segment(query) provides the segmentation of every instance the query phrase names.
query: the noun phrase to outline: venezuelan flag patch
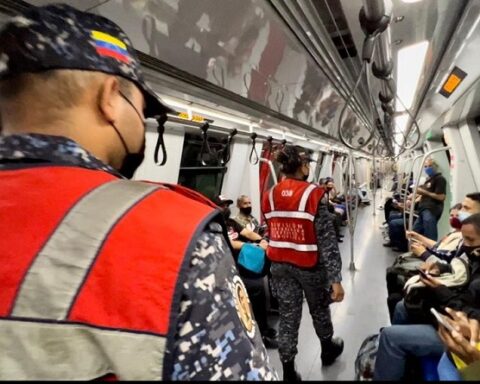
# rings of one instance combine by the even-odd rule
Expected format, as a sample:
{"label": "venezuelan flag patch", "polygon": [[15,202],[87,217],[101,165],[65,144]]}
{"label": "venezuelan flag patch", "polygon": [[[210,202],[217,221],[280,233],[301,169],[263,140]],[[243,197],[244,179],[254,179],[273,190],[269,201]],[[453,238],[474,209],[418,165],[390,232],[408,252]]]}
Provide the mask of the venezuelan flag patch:
{"label": "venezuelan flag patch", "polygon": [[128,53],[126,44],[117,38],[103,32],[92,30],[91,32],[91,36],[95,44],[96,50],[99,55],[113,58],[125,63],[129,63],[131,59],[129,53]]}

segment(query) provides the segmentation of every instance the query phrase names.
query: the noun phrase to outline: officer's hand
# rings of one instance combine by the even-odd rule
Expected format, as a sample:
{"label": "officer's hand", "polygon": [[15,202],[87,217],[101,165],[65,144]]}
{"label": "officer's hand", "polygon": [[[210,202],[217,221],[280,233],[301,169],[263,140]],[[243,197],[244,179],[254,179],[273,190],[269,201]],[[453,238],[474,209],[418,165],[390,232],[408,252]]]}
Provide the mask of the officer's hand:
{"label": "officer's hand", "polygon": [[333,302],[339,302],[343,301],[344,295],[344,291],[342,286],[341,283],[333,283],[332,286],[332,292],[331,297]]}

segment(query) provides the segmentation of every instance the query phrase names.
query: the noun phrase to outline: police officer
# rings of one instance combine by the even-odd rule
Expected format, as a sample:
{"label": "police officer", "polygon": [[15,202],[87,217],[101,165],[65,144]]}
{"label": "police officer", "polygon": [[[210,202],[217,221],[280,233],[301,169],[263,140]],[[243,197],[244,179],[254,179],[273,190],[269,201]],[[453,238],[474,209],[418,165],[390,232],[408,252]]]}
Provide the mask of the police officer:
{"label": "police officer", "polygon": [[0,182],[2,189],[0,208],[0,317],[0,379],[87,380],[101,378],[133,380],[206,380],[239,379],[265,380],[276,378],[252,315],[248,297],[234,265],[220,215],[213,205],[196,193],[179,187],[128,181],[143,159],[145,140],[144,117],[163,116],[169,111],[143,80],[139,61],[130,40],[116,24],[100,16],[79,11],[65,4],[31,9],[11,20],[0,33],[0,113],[4,137],[0,138]]}
{"label": "police officer", "polygon": [[317,335],[320,339],[322,352],[321,357],[323,366],[331,365],[343,350],[343,341],[339,338],[333,338],[333,329],[329,307],[330,302],[339,302],[343,300],[344,293],[341,283],[341,259],[332,222],[328,210],[328,197],[324,189],[307,182],[310,158],[300,147],[286,146],[277,153],[277,159],[286,178],[271,189],[264,197],[262,204],[262,210],[267,221],[270,239],[267,255],[272,262],[272,284],[280,306],[279,352],[283,366],[284,380],[294,381],[302,379],[295,369],[294,359],[297,353],[298,332],[302,314],[302,299],[304,293],[310,310]]}

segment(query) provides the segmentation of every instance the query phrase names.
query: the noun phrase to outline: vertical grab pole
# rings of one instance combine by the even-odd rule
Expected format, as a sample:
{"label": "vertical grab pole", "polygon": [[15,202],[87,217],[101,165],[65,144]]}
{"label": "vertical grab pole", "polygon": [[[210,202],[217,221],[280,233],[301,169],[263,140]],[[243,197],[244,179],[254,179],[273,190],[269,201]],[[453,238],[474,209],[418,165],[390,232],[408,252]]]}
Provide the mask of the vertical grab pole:
{"label": "vertical grab pole", "polygon": [[375,218],[376,214],[376,199],[377,183],[376,166],[375,153],[375,149],[376,147],[374,146],[372,155],[373,161],[373,186],[372,190],[373,204],[373,215]]}
{"label": "vertical grab pole", "polygon": [[[405,202],[406,204],[406,197],[408,188],[406,185],[405,192],[403,198],[404,207],[403,212],[403,214],[404,228],[406,232],[409,228],[407,227],[406,212],[407,208]],[[409,181],[410,175],[413,171],[416,161],[423,156],[425,155],[421,154],[416,156],[415,156],[412,161],[412,164],[409,171],[407,175]],[[421,170],[420,173],[421,175]]]}
{"label": "vertical grab pole", "polygon": [[356,211],[354,216],[353,209],[351,201],[351,193],[354,189],[353,185],[354,185],[353,179],[354,171],[354,159],[352,151],[350,149],[348,160],[348,194],[346,199],[347,211],[347,219],[349,224],[350,240],[350,252],[351,256],[349,269],[352,271],[356,271],[355,263],[354,246],[354,239],[356,220],[358,212],[358,205],[359,201],[358,196],[358,191],[354,190],[355,200],[355,207]]}
{"label": "vertical grab pole", "polygon": [[[412,230],[413,226],[413,222],[414,204],[417,194],[418,185],[420,181],[420,179],[422,172],[420,171],[417,177],[414,187],[411,206],[410,205],[410,210],[409,221],[408,230]],[[426,161],[432,154],[438,152],[447,151],[451,148],[447,146],[446,147],[442,147],[440,148],[434,149],[426,153],[423,157],[421,165],[421,169],[423,169],[423,167]]]}

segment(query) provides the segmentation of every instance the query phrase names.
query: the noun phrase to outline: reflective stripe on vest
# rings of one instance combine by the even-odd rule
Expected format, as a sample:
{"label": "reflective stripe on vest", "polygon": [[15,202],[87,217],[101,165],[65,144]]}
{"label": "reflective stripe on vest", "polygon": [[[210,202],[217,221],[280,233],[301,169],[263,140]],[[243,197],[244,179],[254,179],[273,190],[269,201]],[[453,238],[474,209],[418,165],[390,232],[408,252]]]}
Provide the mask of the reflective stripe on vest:
{"label": "reflective stripe on vest", "polygon": [[[15,301],[11,316],[18,317],[27,317],[61,320],[66,319],[72,304],[92,264],[108,234],[118,220],[136,204],[141,200],[159,188],[158,186],[132,182],[123,180],[117,180],[103,185],[93,190],[76,204],[66,216],[35,259],[24,280]],[[103,213],[100,221],[98,214],[99,210]]]}

